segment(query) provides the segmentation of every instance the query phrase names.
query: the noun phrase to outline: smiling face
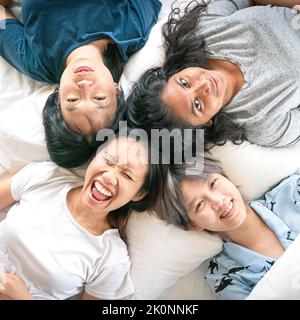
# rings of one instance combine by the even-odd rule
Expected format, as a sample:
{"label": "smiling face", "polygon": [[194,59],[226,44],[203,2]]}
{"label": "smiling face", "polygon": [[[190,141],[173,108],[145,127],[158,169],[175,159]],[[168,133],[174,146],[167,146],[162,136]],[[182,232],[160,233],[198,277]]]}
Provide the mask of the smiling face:
{"label": "smiling face", "polygon": [[113,120],[115,116],[117,108],[117,88],[114,82],[111,74],[104,64],[87,58],[82,58],[68,64],[61,78],[59,92],[59,100],[63,117],[69,128],[75,132],[82,133],[92,136],[96,134],[99,130],[107,127]]}
{"label": "smiling face", "polygon": [[233,97],[232,89],[230,87],[231,82],[226,73],[219,70],[208,70],[197,67],[191,67],[182,70],[174,75],[168,80],[167,84],[162,93],[161,97],[164,103],[167,105],[171,112],[176,118],[181,120],[194,126],[201,125],[210,125],[210,121]]}
{"label": "smiling face", "polygon": [[144,195],[140,192],[149,169],[148,160],[148,152],[142,144],[126,137],[121,137],[114,140],[100,151],[90,164],[86,172],[85,179],[81,194],[81,204],[85,207],[88,212],[101,212],[108,213],[121,207],[131,201],[138,201],[142,199]]}
{"label": "smiling face", "polygon": [[220,174],[212,174],[205,180],[185,180],[182,184],[182,192],[184,203],[190,219],[197,227],[200,230],[206,230],[216,232],[226,232],[234,230],[242,225],[246,217],[246,208],[244,202],[240,193],[232,182]]}

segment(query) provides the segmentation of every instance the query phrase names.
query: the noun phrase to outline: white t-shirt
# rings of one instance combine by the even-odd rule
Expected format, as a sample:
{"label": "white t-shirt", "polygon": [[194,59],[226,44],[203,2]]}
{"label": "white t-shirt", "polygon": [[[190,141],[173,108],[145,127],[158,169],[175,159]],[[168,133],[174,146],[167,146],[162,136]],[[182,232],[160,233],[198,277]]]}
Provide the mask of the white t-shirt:
{"label": "white t-shirt", "polygon": [[0,266],[8,272],[12,272],[21,276],[28,286],[31,294],[37,299],[67,299],[81,292],[83,288],[88,294],[103,299],[120,299],[133,293],[133,286],[129,275],[130,267],[130,262],[126,245],[121,238],[117,229],[111,229],[98,236],[94,236],[75,221],[68,209],[66,201],[66,196],[69,190],[82,185],[82,179],[74,175],[71,171],[60,168],[50,162],[42,162],[28,165],[14,176],[11,189],[13,197],[18,203],[11,208],[5,220],[0,223]]}

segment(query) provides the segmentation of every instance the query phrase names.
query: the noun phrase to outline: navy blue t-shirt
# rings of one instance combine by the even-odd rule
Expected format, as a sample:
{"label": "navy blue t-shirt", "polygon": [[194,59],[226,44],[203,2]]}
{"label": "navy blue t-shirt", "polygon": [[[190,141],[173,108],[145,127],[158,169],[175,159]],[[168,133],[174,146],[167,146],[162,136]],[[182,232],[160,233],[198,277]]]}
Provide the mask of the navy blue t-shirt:
{"label": "navy blue t-shirt", "polygon": [[110,39],[114,41],[124,62],[126,62],[131,54],[143,47],[149,35],[151,28],[156,22],[162,4],[157,0],[66,0],[62,1],[56,0],[22,0],[22,23],[16,20],[10,19],[6,20],[6,29],[0,29],[0,55],[9,63],[25,75],[39,81],[50,83],[59,83],[66,59],[73,50],[88,43],[101,39]]}

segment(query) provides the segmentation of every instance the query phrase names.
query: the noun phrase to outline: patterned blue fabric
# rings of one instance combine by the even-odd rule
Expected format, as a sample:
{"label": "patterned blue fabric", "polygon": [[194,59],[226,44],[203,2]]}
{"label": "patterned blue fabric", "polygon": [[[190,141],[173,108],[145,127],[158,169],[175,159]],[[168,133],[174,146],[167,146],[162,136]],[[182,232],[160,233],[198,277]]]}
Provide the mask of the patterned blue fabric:
{"label": "patterned blue fabric", "polygon": [[[276,260],[231,242],[227,241],[223,241],[223,251],[212,259],[209,264],[209,269],[206,275],[206,279],[210,287],[219,299],[245,299],[250,293],[254,287],[272,266]],[[300,232],[300,175],[294,174],[284,180],[261,198],[250,203],[250,205],[264,221],[277,237],[285,251]]]}
{"label": "patterned blue fabric", "polygon": [[63,72],[66,59],[74,49],[100,39],[110,39],[115,42],[122,59],[126,62],[129,56],[141,48],[145,43],[152,27],[156,22],[161,6],[160,0],[115,0],[111,1],[103,0],[66,0],[62,1],[54,0],[22,0],[22,16],[23,24],[17,20],[7,19],[6,24],[6,29],[0,29],[0,55],[9,63],[25,75],[41,82],[58,83]]}

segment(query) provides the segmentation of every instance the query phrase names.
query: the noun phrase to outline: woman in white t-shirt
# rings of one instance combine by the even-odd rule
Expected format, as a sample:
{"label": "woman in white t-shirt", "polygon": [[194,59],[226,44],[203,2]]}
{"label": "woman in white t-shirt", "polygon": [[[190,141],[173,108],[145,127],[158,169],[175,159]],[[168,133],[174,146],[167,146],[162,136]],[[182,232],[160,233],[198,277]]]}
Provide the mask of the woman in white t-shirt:
{"label": "woman in white t-shirt", "polygon": [[50,162],[33,163],[25,167],[12,178],[0,183],[0,211],[16,203],[10,210],[7,216],[0,224],[0,269],[2,269],[0,285],[0,299],[67,299],[82,292],[82,299],[120,299],[130,296],[134,289],[129,275],[130,263],[126,246],[121,237],[124,237],[124,229],[131,209],[143,211],[152,206],[163,180],[162,166],[149,164],[150,153],[143,143],[127,137],[118,137],[102,148],[89,165],[85,175],[84,181],[69,170],[61,168]]}

